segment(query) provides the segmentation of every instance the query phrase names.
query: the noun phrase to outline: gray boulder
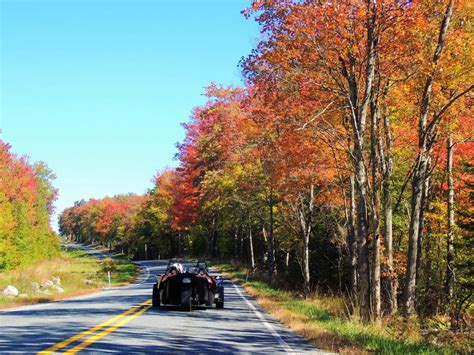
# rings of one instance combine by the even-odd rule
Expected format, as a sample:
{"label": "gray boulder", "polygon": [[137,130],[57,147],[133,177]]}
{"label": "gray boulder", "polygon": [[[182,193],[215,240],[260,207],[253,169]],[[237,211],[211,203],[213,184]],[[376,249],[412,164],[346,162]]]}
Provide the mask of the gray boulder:
{"label": "gray boulder", "polygon": [[60,286],[56,285],[54,285],[50,288],[53,290],[58,293],[63,293],[65,292],[64,289],[63,290]]}
{"label": "gray boulder", "polygon": [[44,281],[43,287],[52,287],[54,285],[53,281],[49,280],[48,279],[45,283]]}
{"label": "gray boulder", "polygon": [[5,296],[10,296],[14,297],[18,296],[19,292],[17,288],[11,285],[8,286],[3,289],[2,295],[3,294]]}

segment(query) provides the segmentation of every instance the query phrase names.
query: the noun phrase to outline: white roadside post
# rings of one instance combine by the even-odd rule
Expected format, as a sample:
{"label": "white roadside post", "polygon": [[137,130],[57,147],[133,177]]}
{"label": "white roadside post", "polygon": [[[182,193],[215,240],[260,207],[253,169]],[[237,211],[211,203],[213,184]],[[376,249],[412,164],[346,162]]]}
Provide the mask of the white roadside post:
{"label": "white roadside post", "polygon": [[111,280],[110,271],[107,272],[108,276],[108,287],[110,290],[111,286]]}

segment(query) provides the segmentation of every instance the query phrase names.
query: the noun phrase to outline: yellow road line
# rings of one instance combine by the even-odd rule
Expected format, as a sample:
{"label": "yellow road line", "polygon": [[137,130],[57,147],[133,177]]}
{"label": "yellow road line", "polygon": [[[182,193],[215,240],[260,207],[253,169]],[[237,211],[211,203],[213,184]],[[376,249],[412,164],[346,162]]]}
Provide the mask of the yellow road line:
{"label": "yellow road line", "polygon": [[141,307],[150,303],[151,299],[135,306],[120,314],[83,332],[77,334],[71,337],[44,350],[37,353],[43,355],[54,353],[53,352],[63,348],[75,341],[80,339],[93,333],[105,327],[118,320],[123,318],[133,312],[137,311]]}
{"label": "yellow road line", "polygon": [[75,354],[85,348],[111,333],[148,310],[152,305],[147,305],[149,306],[144,307],[139,311],[129,316],[121,321],[99,333],[95,334],[76,346],[69,350],[63,353],[66,354]]}

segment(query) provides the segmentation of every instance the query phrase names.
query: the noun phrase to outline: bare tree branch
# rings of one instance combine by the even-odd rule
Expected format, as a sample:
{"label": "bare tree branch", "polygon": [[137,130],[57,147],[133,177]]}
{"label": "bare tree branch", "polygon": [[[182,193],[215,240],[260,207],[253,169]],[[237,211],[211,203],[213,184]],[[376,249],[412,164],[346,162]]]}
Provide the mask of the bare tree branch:
{"label": "bare tree branch", "polygon": [[474,89],[474,84],[471,84],[470,86],[458,94],[453,96],[441,109],[441,110],[434,114],[435,119],[439,119],[446,110],[456,101],[460,98]]}
{"label": "bare tree branch", "polygon": [[295,130],[302,130],[306,128],[307,126],[308,125],[314,121],[319,117],[324,114],[327,110],[334,102],[335,101],[331,101],[326,107],[312,118],[301,127]]}

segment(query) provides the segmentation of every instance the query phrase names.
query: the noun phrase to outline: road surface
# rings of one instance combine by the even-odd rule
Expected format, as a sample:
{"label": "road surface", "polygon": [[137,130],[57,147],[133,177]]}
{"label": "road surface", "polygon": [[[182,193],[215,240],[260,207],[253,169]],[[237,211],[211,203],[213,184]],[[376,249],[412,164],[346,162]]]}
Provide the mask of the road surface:
{"label": "road surface", "polygon": [[35,305],[0,311],[0,353],[24,352],[29,353],[73,353],[80,352],[111,353],[216,353],[315,353],[320,351],[303,338],[297,335],[265,313],[241,287],[229,281],[225,281],[225,310],[201,309],[185,312],[175,308],[165,307],[151,308],[151,292],[155,274],[163,273],[166,267],[167,261],[142,261],[142,274],[133,285],[51,303]]}

